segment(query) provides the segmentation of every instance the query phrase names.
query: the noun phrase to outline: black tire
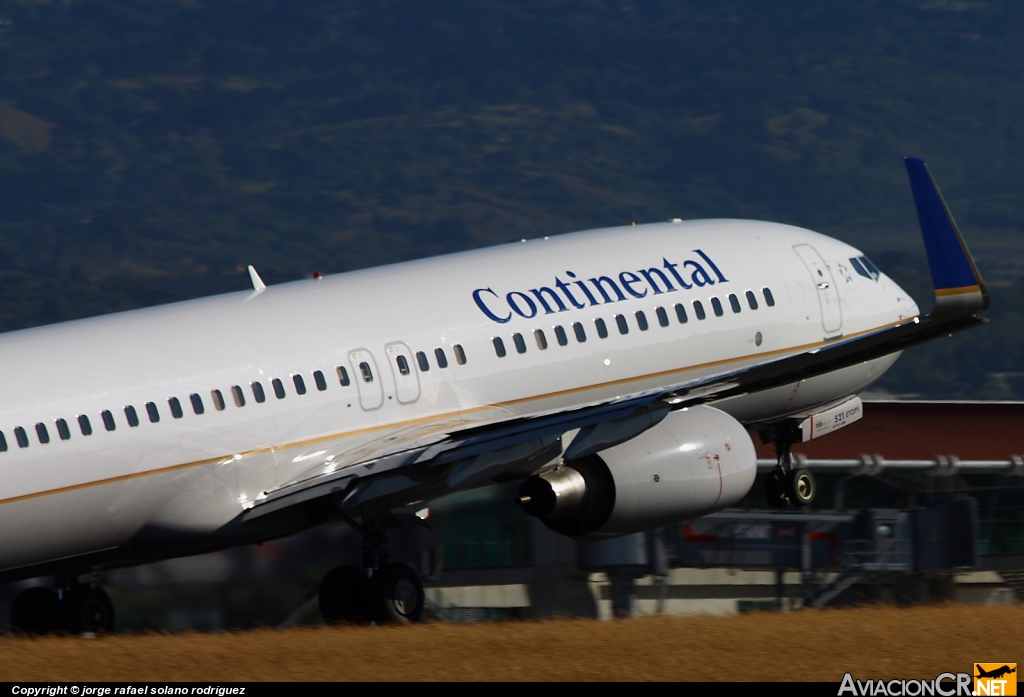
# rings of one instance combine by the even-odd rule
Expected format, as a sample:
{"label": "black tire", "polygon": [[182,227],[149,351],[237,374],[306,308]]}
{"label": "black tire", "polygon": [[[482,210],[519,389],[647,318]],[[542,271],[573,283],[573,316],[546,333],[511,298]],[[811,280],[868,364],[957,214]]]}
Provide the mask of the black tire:
{"label": "black tire", "polygon": [[365,572],[353,566],[342,566],[334,569],[325,576],[321,584],[319,594],[319,607],[324,620],[329,624],[349,623],[368,624],[374,619],[369,587]]}
{"label": "black tire", "polygon": [[786,493],[789,500],[798,506],[803,507],[809,506],[814,501],[817,491],[816,483],[813,476],[809,470],[803,469],[796,469],[791,472],[786,481]]}
{"label": "black tire", "polygon": [[403,564],[387,564],[380,568],[371,580],[376,608],[376,620],[381,623],[398,624],[418,623],[422,618],[425,602],[423,587],[418,575],[412,568]]}
{"label": "black tire", "polygon": [[10,612],[10,623],[12,631],[16,634],[41,635],[52,633],[58,628],[60,619],[59,614],[59,601],[57,593],[53,589],[42,587],[33,587],[19,593],[13,601]]}
{"label": "black tire", "polygon": [[102,588],[83,585],[77,585],[70,588],[61,601],[62,629],[73,634],[83,634],[88,633],[99,635],[112,633],[115,625],[115,618],[113,605],[108,595]]}
{"label": "black tire", "polygon": [[775,508],[781,509],[786,507],[788,503],[786,491],[786,478],[781,469],[775,468],[767,475],[764,486],[764,491],[766,499],[769,505]]}

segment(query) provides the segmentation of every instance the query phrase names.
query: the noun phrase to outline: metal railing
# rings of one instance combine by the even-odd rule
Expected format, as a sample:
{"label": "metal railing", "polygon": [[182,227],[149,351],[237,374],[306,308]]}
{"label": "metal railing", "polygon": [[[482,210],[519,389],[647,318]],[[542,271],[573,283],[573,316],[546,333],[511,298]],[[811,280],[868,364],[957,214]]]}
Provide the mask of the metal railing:
{"label": "metal railing", "polygon": [[869,572],[908,571],[913,569],[913,550],[910,540],[881,538],[874,540],[849,540],[842,544],[842,551],[843,567]]}

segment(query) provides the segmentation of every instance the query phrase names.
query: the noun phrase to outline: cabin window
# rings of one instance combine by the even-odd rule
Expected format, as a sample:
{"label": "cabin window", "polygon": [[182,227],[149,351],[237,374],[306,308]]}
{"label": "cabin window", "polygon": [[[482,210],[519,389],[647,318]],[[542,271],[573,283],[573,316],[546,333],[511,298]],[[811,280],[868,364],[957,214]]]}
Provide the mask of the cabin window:
{"label": "cabin window", "polygon": [[503,340],[499,337],[494,337],[492,341],[496,354],[500,358],[506,356],[506,351]]}
{"label": "cabin window", "polygon": [[205,408],[200,395],[193,392],[190,396],[191,405],[196,415],[201,415],[205,412]]}
{"label": "cabin window", "polygon": [[339,381],[342,386],[349,386],[351,383],[347,370],[344,366],[337,366],[337,373]]}
{"label": "cabin window", "polygon": [[67,423],[65,419],[57,419],[55,423],[58,431],[59,436],[61,440],[69,440],[71,436],[70,430]]}
{"label": "cabin window", "polygon": [[657,307],[656,310],[656,315],[658,319],[659,325],[662,327],[669,327],[669,320],[668,315],[666,311],[663,307]]}
{"label": "cabin window", "polygon": [[158,409],[154,402],[150,402],[145,405],[149,419],[152,423],[156,423],[160,421],[160,417]]}
{"label": "cabin window", "polygon": [[50,437],[47,429],[45,423],[36,423],[35,428],[38,439],[41,444],[46,444],[50,442]]}
{"label": "cabin window", "polygon": [[681,324],[687,323],[688,319],[685,307],[681,304],[675,304],[674,307],[678,322]]}
{"label": "cabin window", "polygon": [[643,311],[637,311],[635,315],[639,329],[642,331],[646,331],[650,328],[645,314]]}
{"label": "cabin window", "polygon": [[624,316],[620,314],[615,316],[615,320],[619,331],[622,335],[628,334],[629,330],[628,324]]}
{"label": "cabin window", "polygon": [[292,377],[294,386],[297,394],[300,395],[304,395],[306,392],[306,387],[302,375],[298,374],[294,374]]}
{"label": "cabin window", "polygon": [[522,354],[526,352],[526,344],[522,334],[518,333],[514,333],[512,337],[516,349],[518,353]]}
{"label": "cabin window", "polygon": [[409,375],[411,371],[408,361],[404,355],[396,355],[396,364],[398,368],[401,375]]}
{"label": "cabin window", "polygon": [[565,346],[568,344],[568,340],[567,335],[564,329],[561,325],[557,325],[553,328],[555,333],[557,342],[560,346]]}
{"label": "cabin window", "polygon": [[712,297],[710,300],[715,316],[720,317],[724,314],[723,306],[720,300],[716,297]]}
{"label": "cabin window", "polygon": [[456,358],[457,363],[460,365],[465,365],[467,361],[465,352],[461,344],[454,344],[452,348]]}
{"label": "cabin window", "polygon": [[595,318],[595,324],[599,338],[603,339],[608,337],[608,331],[607,326],[603,318]]}
{"label": "cabin window", "polygon": [[168,399],[169,405],[173,418],[178,419],[183,418],[183,411],[179,400],[175,396]]}
{"label": "cabin window", "polygon": [[746,300],[747,298],[748,305],[751,310],[758,310],[758,304],[755,296],[753,292],[748,290],[745,294]]}
{"label": "cabin window", "polygon": [[19,426],[14,429],[15,437],[18,444],[20,448],[26,448],[29,446],[29,442],[25,429]]}
{"label": "cabin window", "polygon": [[586,342],[586,336],[584,328],[582,324],[577,322],[573,324],[574,333],[579,343]]}
{"label": "cabin window", "polygon": [[448,361],[445,353],[442,348],[436,348],[434,352],[435,358],[439,368],[444,369],[448,367]]}
{"label": "cabin window", "polygon": [[280,400],[285,398],[286,394],[285,389],[281,380],[275,377],[272,381],[272,385],[276,398]]}
{"label": "cabin window", "polygon": [[240,386],[232,386],[231,391],[232,397],[236,407],[245,407],[245,399],[244,394]]}
{"label": "cabin window", "polygon": [[93,432],[92,428],[91,423],[87,415],[79,415],[77,420],[82,434],[84,436],[90,436]]}
{"label": "cabin window", "polygon": [[257,403],[263,403],[266,399],[266,395],[263,387],[260,382],[257,381],[250,384],[253,394],[254,398]]}
{"label": "cabin window", "polygon": [[419,367],[422,372],[428,372],[430,368],[429,362],[424,352],[421,351],[416,353],[416,357]]}
{"label": "cabin window", "polygon": [[359,363],[359,367],[363,379],[365,383],[370,383],[374,380],[371,368],[368,362],[363,362]]}
{"label": "cabin window", "polygon": [[115,431],[116,425],[112,413],[108,410],[104,410],[101,414],[101,416],[104,426],[107,431]]}
{"label": "cabin window", "polygon": [[735,294],[731,294],[728,296],[731,308],[734,313],[741,313],[741,306],[738,298]]}
{"label": "cabin window", "polygon": [[326,391],[327,385],[325,377],[322,371],[318,370],[313,372],[314,381],[318,391]]}
{"label": "cabin window", "polygon": [[536,329],[534,333],[535,340],[537,345],[540,350],[545,350],[548,346],[546,337],[542,329]]}
{"label": "cabin window", "polygon": [[129,405],[124,408],[124,412],[126,417],[127,422],[130,427],[136,427],[140,424],[137,412],[134,406]]}
{"label": "cabin window", "polygon": [[2,431],[0,434],[0,452],[5,452],[8,450],[8,446],[6,438]]}
{"label": "cabin window", "polygon": [[706,317],[706,313],[702,304],[699,300],[693,301],[694,313],[698,320],[704,320]]}
{"label": "cabin window", "polygon": [[225,408],[225,402],[223,398],[222,392],[219,390],[211,390],[211,396],[212,400],[217,411],[223,411]]}
{"label": "cabin window", "polygon": [[763,289],[763,293],[766,303],[769,307],[773,307],[775,305],[775,301],[772,292],[769,288],[765,287]]}

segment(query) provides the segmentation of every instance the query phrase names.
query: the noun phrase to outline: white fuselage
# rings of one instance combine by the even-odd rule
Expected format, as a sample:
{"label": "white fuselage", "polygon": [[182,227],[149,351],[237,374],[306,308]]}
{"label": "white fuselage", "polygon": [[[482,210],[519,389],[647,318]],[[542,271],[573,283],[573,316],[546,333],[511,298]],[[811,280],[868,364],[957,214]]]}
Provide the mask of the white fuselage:
{"label": "white fuselage", "polygon": [[[0,571],[121,547],[145,529],[199,537],[211,534],[244,512],[260,495],[305,477],[339,469],[475,424],[568,409],[777,358],[843,337],[867,332],[919,314],[911,298],[885,275],[875,280],[856,273],[848,261],[861,252],[839,241],[803,229],[761,222],[721,220],[624,227],[576,233],[288,284],[0,335],[0,429],[8,446],[0,455]],[[830,402],[866,388],[896,359],[891,356],[782,388],[716,404],[743,422],[762,420]],[[79,416],[87,416],[92,435],[83,435]],[[169,398],[178,398],[183,415],[174,416]],[[700,301],[707,318],[698,320],[693,301]],[[499,358],[493,339],[501,338],[506,355]],[[622,315],[629,332],[621,335],[616,316]],[[195,413],[192,394],[202,401],[203,414]],[[253,383],[260,384],[266,399],[257,401]],[[604,320],[608,336],[599,336],[597,319]],[[676,304],[684,306],[687,322],[680,323]],[[284,397],[276,397],[274,379],[281,381]],[[574,323],[581,325],[586,341],[578,340]],[[649,328],[641,330],[637,312],[645,316]],[[437,350],[442,351],[448,367],[440,368]],[[296,374],[306,387],[299,395]]]}

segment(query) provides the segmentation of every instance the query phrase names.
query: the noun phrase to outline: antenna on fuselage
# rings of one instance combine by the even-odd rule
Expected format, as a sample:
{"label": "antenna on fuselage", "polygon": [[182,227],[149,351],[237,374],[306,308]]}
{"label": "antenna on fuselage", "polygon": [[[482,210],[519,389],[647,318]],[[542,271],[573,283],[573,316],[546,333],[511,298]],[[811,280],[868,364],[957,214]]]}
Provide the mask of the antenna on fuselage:
{"label": "antenna on fuselage", "polygon": [[248,270],[254,290],[258,292],[265,290],[266,286],[253,265],[248,265]]}
{"label": "antenna on fuselage", "polygon": [[266,289],[266,285],[261,278],[253,265],[248,265],[248,270],[253,287],[253,292],[245,300],[249,300],[255,297],[261,293]]}

